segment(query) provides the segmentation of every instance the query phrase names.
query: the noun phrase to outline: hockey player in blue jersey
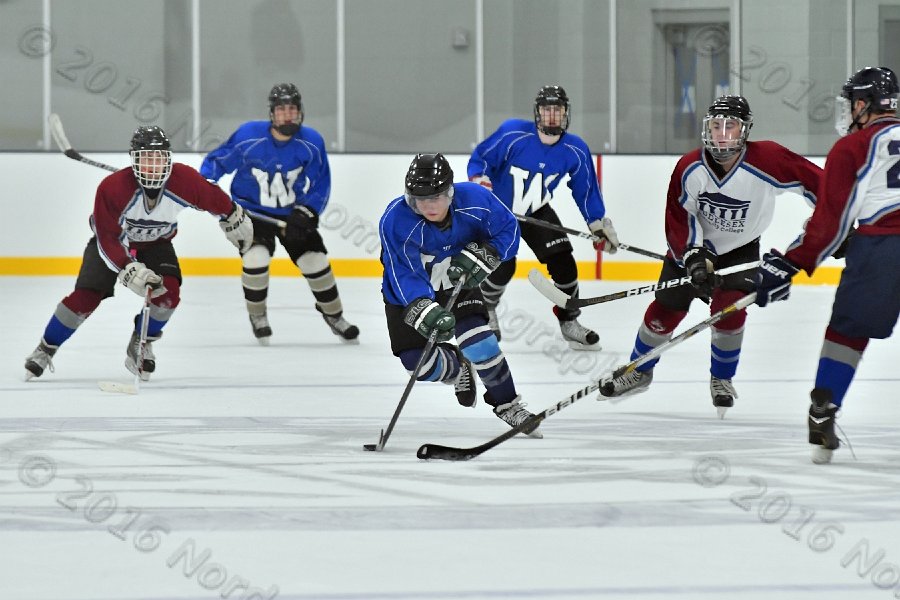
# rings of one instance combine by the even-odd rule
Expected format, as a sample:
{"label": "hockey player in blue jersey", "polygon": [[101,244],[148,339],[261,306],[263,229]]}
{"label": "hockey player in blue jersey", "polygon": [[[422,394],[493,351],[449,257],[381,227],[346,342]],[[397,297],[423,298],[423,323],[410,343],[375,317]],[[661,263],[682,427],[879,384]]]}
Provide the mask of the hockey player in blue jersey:
{"label": "hockey player in blue jersey", "polygon": [[[551,85],[540,89],[534,102],[534,120],[508,119],[473,151],[468,164],[469,179],[491,190],[515,215],[525,215],[559,225],[561,221],[549,204],[558,186],[565,180],[591,232],[604,239],[603,249],[611,254],[618,249],[618,239],[611,220],[605,216],[605,208],[599,188],[590,150],[581,138],[567,131],[570,120],[570,102],[563,87]],[[577,265],[567,235],[524,222],[521,227],[521,235],[541,263],[545,264],[557,288],[572,296],[578,295]],[[578,323],[579,309],[571,310],[553,307],[563,337],[575,350],[600,350],[598,334]],[[482,286],[493,330],[500,336],[495,310],[505,289],[515,272],[515,255],[491,274]]]}
{"label": "hockey player in blue jersey", "polygon": [[314,296],[316,309],[334,333],[345,342],[358,343],[359,329],[344,319],[343,308],[324,243],[317,229],[319,216],[328,204],[331,185],[330,169],[323,138],[317,131],[303,124],[304,113],[300,93],[294,84],[282,83],[274,86],[269,95],[269,120],[245,122],[228,140],[205,157],[199,172],[211,181],[217,181],[227,173],[235,172],[230,191],[234,201],[249,211],[287,221],[284,229],[260,219],[253,219],[254,243],[242,256],[242,282],[246,304],[254,335],[262,345],[267,345],[272,332],[267,316],[267,300],[270,264],[277,238],[306,279]]}
{"label": "hockey player in blue jersey", "polygon": [[[487,388],[484,398],[497,416],[514,428],[532,415],[520,401],[509,366],[490,327],[480,285],[495,266],[515,256],[519,241],[518,223],[512,213],[484,188],[469,182],[453,184],[453,171],[442,154],[418,154],[411,163],[405,181],[405,194],[389,204],[379,224],[384,271],[382,291],[392,352],[412,373],[432,332],[438,330],[437,344],[421,370],[418,381],[437,381],[454,385],[458,403],[468,407],[475,406],[477,396],[473,368]],[[461,278],[466,281],[455,305],[445,310],[452,289]],[[533,437],[543,437],[535,427],[526,433]],[[458,346],[450,343],[455,334]]]}

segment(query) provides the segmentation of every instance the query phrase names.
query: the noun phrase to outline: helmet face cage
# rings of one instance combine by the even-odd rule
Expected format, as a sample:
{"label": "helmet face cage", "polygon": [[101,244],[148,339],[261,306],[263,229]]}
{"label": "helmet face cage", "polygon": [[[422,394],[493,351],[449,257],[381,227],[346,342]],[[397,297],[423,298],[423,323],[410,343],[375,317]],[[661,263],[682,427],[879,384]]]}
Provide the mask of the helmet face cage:
{"label": "helmet face cage", "polygon": [[[274,86],[270,92],[268,98],[270,119],[275,129],[284,135],[292,135],[299,130],[304,118],[304,113],[301,96],[299,91],[295,85],[290,83],[281,83]],[[277,126],[274,123],[274,118],[275,108],[283,105],[292,105],[297,107],[299,115],[298,120],[281,124]]]}
{"label": "helmet face cage", "polygon": [[[860,120],[868,114],[892,113],[897,111],[900,94],[900,87],[896,76],[892,70],[886,67],[865,67],[850,76],[842,88],[841,94],[836,98],[835,127],[839,135],[847,135]],[[860,100],[866,103],[854,119],[852,114],[855,103]]]}
{"label": "helmet face cage", "polygon": [[436,154],[418,154],[411,163],[405,179],[405,191],[404,196],[407,204],[416,214],[421,214],[416,202],[434,201],[445,198],[448,206],[452,201],[454,193],[453,180],[453,173],[448,161],[441,153]]}
{"label": "helmet face cage", "polygon": [[742,151],[753,123],[752,113],[746,100],[740,96],[726,96],[718,97],[710,107],[702,123],[701,139],[705,148],[716,162],[724,163]]}
{"label": "helmet face cage", "polygon": [[[567,95],[565,91],[561,86],[555,85],[549,85],[541,88],[536,96],[534,106],[534,121],[537,128],[540,132],[549,135],[560,135],[568,129],[570,121],[570,103]],[[541,107],[558,106],[562,114],[558,125],[550,125],[544,124],[541,115]]]}
{"label": "helmet face cage", "polygon": [[146,126],[137,128],[132,138],[130,154],[132,161],[132,168],[136,179],[142,187],[150,189],[157,189],[162,187],[170,176],[172,169],[170,142],[166,135],[161,128],[154,126]]}

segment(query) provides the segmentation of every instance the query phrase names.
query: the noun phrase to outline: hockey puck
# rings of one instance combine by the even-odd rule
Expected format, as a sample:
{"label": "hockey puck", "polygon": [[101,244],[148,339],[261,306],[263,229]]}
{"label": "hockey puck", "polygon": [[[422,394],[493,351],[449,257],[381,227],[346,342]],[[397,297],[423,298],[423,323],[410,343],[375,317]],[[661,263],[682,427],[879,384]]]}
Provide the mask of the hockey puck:
{"label": "hockey puck", "polygon": [[375,451],[378,445],[374,444],[364,444],[363,446],[364,450],[369,451]]}

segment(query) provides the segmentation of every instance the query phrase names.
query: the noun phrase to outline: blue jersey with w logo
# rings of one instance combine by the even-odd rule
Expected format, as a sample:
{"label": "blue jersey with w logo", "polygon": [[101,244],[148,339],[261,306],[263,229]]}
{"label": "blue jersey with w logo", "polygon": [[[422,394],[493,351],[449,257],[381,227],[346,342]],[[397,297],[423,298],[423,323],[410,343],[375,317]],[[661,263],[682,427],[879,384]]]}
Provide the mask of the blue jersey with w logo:
{"label": "blue jersey with w logo", "polygon": [[321,215],[329,199],[331,183],[329,166],[323,138],[317,131],[304,125],[290,140],[284,142],[276,141],[270,132],[270,121],[251,121],[240,126],[230,138],[204,158],[199,172],[209,180],[217,181],[225,174],[235,172],[230,191],[234,200],[245,208],[275,216],[288,215],[296,205],[305,205]]}
{"label": "blue jersey with w logo", "polygon": [[491,180],[493,193],[515,214],[528,215],[550,202],[558,186],[564,182],[568,185],[579,210],[587,223],[605,217],[605,208],[599,188],[592,156],[586,143],[576,135],[566,132],[552,145],[542,144],[534,122],[522,119],[509,119],[475,148],[470,158],[467,170],[470,181],[483,174]]}

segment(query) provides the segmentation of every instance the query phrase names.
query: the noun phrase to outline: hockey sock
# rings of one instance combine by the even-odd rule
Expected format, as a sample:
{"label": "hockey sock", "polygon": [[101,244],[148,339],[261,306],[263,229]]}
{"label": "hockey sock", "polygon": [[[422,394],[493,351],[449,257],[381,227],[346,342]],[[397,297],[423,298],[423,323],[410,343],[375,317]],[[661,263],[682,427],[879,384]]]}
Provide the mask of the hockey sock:
{"label": "hockey sock", "polygon": [[826,330],[824,343],[820,355],[816,377],[815,387],[829,389],[832,394],[832,403],[840,407],[843,401],[868,342],[868,338],[854,338],[843,335],[835,331],[829,326]]}
{"label": "hockey sock", "polygon": [[515,257],[500,264],[498,268],[494,270],[481,285],[481,290],[486,304],[490,307],[497,306],[508,284],[511,280],[514,274],[516,265]]}
{"label": "hockey sock", "polygon": [[710,371],[711,375],[719,379],[732,379],[735,375],[740,355],[744,331],[743,327],[735,331],[724,331],[714,327],[712,331],[711,352],[711,366]]}
{"label": "hockey sock", "polygon": [[[631,356],[631,361],[649,352],[654,348],[671,339],[674,330],[686,315],[688,311],[678,311],[667,308],[660,303],[654,300],[645,312],[644,319],[639,329]],[[647,371],[653,368],[658,362],[660,358],[656,358],[638,367],[637,371]]]}
{"label": "hockey sock", "polygon": [[266,314],[266,304],[269,282],[269,268],[271,257],[267,249],[261,245],[253,245],[242,257],[242,275],[241,280],[248,313],[255,316]]}
{"label": "hockey sock", "polygon": [[[444,381],[453,380],[458,376],[460,364],[454,350],[443,345],[437,345],[432,350],[431,354],[423,365],[417,378],[418,381]],[[402,350],[398,356],[407,371],[412,374],[424,348]]]}
{"label": "hockey sock", "polygon": [[320,252],[306,252],[297,259],[297,265],[306,279],[313,294],[318,310],[323,314],[331,316],[339,316],[343,310],[336,283],[331,267],[326,255]]}
{"label": "hockey sock", "polygon": [[44,332],[43,339],[46,343],[52,346],[59,346],[72,336],[75,331],[92,313],[99,305],[102,299],[101,292],[84,288],[77,288],[59,303]]}
{"label": "hockey sock", "polygon": [[511,372],[497,340],[483,316],[479,315],[468,315],[457,321],[456,329],[459,346],[463,354],[472,364],[486,388],[496,397],[516,397],[515,387]]}
{"label": "hockey sock", "polygon": [[[163,284],[166,289],[166,293],[152,300],[150,305],[148,330],[147,334],[149,339],[153,340],[157,339],[161,336],[163,327],[166,325],[180,302],[180,285],[177,278],[168,275],[163,277]],[[135,318],[135,331],[140,335],[140,312]]]}
{"label": "hockey sock", "polygon": [[[546,264],[548,272],[556,287],[571,297],[576,298],[579,292],[577,265],[573,256],[571,253],[556,254],[548,258]],[[580,309],[560,309],[555,312],[559,320],[572,320],[578,317],[581,313]]]}

